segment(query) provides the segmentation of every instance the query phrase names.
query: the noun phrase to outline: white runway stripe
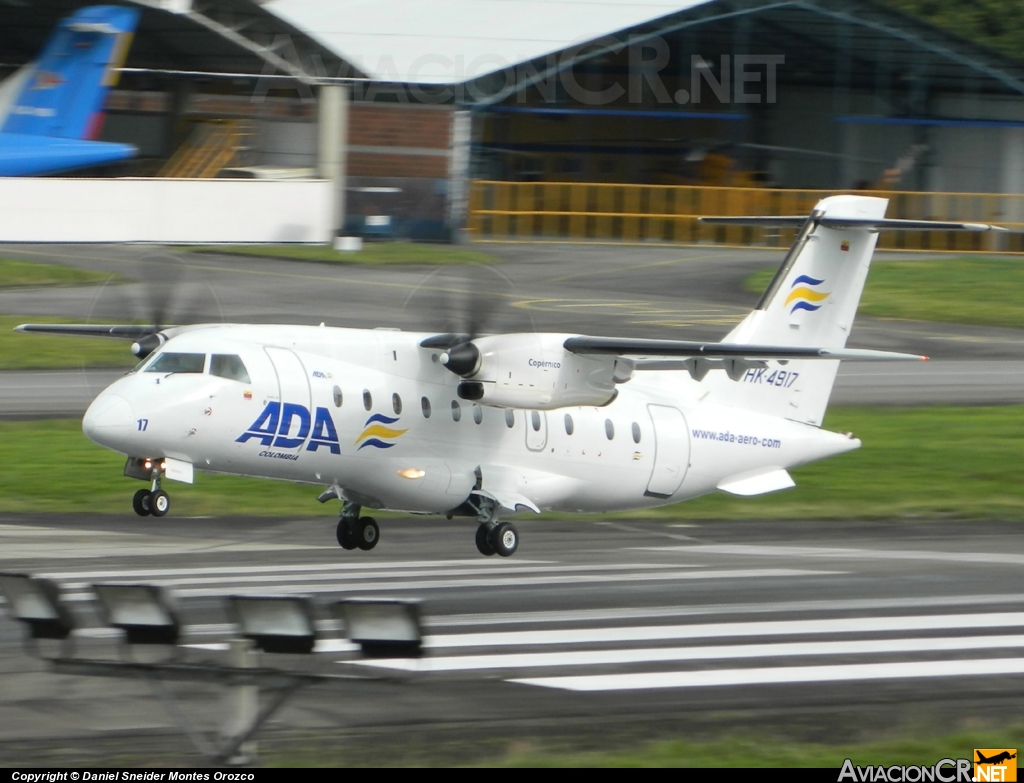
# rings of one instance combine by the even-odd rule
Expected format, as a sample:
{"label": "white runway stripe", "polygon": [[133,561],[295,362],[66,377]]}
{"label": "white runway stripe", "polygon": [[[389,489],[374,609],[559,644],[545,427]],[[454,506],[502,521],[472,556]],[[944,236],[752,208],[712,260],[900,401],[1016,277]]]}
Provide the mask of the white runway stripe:
{"label": "white runway stripe", "polygon": [[887,679],[907,679],[941,677],[1024,674],[1024,658],[1007,658],[940,661],[914,661],[908,662],[718,670],[683,672],[666,672],[526,678],[509,680],[517,683],[571,691],[584,692],[748,685],[813,683]]}
{"label": "white runway stripe", "polygon": [[584,644],[750,636],[888,632],[902,632],[921,630],[1012,627],[1024,626],[1024,613],[989,613],[981,614],[906,616],[727,623],[668,625],[578,629],[559,629],[442,635],[427,637],[429,646],[447,648],[528,645]]}
{"label": "white runway stripe", "polygon": [[[514,588],[557,585],[611,584],[637,582],[721,579],[742,579],[829,575],[841,574],[846,572],[790,569],[743,569],[745,570],[665,572],[634,574],[556,575],[542,576],[478,578],[463,579],[455,578],[400,582],[388,581],[381,583],[347,583],[342,577],[331,584],[275,584],[271,594],[358,593],[490,587]],[[250,586],[242,584],[230,587],[189,588],[172,590],[177,598],[210,597],[233,595],[268,595],[268,586]],[[63,596],[70,601],[85,601],[94,598],[90,592],[72,592]]]}
{"label": "white runway stripe", "polygon": [[[386,579],[403,579],[428,577],[440,574],[447,576],[530,574],[556,572],[560,574],[579,572],[610,572],[634,570],[662,572],[682,568],[698,568],[698,566],[667,564],[618,564],[587,566],[551,565],[493,567],[489,564],[482,564],[478,560],[473,562],[473,567],[459,568],[456,572],[449,567],[442,570],[437,569],[403,570],[381,568],[372,571],[342,572],[325,568],[323,573],[308,572],[266,573],[274,569],[261,569],[259,573],[240,574],[229,576],[198,576],[187,578],[158,578],[152,582],[170,588],[189,585],[288,583],[296,580],[319,581],[348,581]],[[89,586],[90,582],[77,581],[63,584],[68,589],[81,589]],[[118,577],[116,581],[127,581]]]}
{"label": "white runway stripe", "polygon": [[717,545],[687,545],[656,547],[634,547],[632,551],[650,551],[677,552],[685,554],[712,554],[783,557],[802,557],[885,560],[910,560],[943,562],[1024,565],[1024,555],[997,552],[993,553],[971,552],[951,552],[920,550],[885,550],[846,548],[758,545],[745,545],[739,544]]}
{"label": "white runway stripe", "polygon": [[420,659],[384,659],[352,661],[361,665],[421,673],[525,668],[636,664],[642,663],[806,656],[851,655],[1015,648],[1024,646],[1024,635],[926,638],[910,638],[858,641],[778,643],[698,647],[607,650],[435,657]]}

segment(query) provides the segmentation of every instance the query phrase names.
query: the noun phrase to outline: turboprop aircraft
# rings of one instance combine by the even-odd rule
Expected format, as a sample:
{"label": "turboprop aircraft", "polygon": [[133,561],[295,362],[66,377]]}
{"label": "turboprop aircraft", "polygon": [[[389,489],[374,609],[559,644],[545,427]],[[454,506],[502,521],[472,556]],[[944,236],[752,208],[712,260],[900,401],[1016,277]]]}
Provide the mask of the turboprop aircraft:
{"label": "turboprop aircraft", "polygon": [[110,6],[94,6],[80,9],[60,22],[36,62],[28,64],[0,85],[0,176],[32,176],[121,161],[133,157],[137,151],[133,145],[96,141],[103,120],[103,104],[110,87],[116,84],[119,69],[127,54],[139,17],[138,9]]}
{"label": "turboprop aircraft", "polygon": [[83,325],[21,325],[20,331],[119,336],[135,340],[131,350],[144,361],[96,397],[83,418],[83,432],[96,443],[127,456],[125,475],[148,482],[132,499],[136,513],[161,517],[170,509],[164,479],[192,482],[195,470],[263,477],[324,486],[319,501],[341,500],[337,539],[344,549],[373,549],[380,529],[362,508],[474,518],[476,547],[484,555],[512,556],[519,544],[518,530],[503,517],[527,511],[605,512],[667,505],[715,491],[751,496],[792,487],[788,469],[860,447],[859,439],[820,428],[840,360],[923,360],[921,356],[845,348],[878,235],[881,229],[989,230],[989,225],[885,220],[886,199],[836,195],[822,200],[808,217],[709,218],[710,222],[797,227],[796,239],[755,310],[719,343],[538,333],[498,334],[437,334],[308,326],[222,324],[160,328]]}

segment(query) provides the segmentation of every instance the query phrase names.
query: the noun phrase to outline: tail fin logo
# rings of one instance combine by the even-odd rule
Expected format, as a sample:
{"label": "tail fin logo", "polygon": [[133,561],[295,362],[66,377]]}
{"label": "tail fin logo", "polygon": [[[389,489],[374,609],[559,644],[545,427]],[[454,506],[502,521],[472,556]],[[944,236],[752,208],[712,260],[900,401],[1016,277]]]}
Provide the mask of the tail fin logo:
{"label": "tail fin logo", "polygon": [[807,275],[800,275],[791,285],[791,291],[785,301],[785,306],[790,308],[791,314],[799,310],[815,311],[819,309],[824,301],[830,296],[831,292],[827,291],[815,290],[825,282],[823,279],[817,279]]}
{"label": "tail fin logo", "polygon": [[398,423],[398,418],[389,417],[382,414],[372,414],[365,423],[364,429],[356,439],[355,442],[358,446],[357,450],[361,450],[365,447],[372,447],[380,449],[385,449],[393,447],[396,439],[405,433],[407,429],[397,429],[387,425]]}

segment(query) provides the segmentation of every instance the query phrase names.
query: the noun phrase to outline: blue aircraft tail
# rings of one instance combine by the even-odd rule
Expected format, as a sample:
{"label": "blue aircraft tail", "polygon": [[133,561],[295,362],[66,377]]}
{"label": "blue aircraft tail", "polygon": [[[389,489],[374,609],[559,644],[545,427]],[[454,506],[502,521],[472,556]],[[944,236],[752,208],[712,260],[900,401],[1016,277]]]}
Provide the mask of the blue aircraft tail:
{"label": "blue aircraft tail", "polygon": [[0,175],[11,176],[39,174],[130,158],[136,150],[129,145],[96,142],[102,122],[104,102],[108,91],[117,81],[118,69],[126,57],[139,17],[138,9],[109,6],[96,6],[81,9],[61,22],[47,43],[19,95],[12,101],[0,128]]}

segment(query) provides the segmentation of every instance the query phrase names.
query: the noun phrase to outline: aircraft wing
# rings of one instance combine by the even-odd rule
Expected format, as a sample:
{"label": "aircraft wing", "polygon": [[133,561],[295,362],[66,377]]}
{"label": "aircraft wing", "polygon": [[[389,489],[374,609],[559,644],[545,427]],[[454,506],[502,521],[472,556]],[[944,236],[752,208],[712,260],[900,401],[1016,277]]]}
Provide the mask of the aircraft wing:
{"label": "aircraft wing", "polygon": [[[840,229],[859,228],[873,230],[942,230],[983,232],[988,231],[1006,231],[1007,229],[989,224],[945,221],[835,217],[822,216],[816,219],[817,223],[825,228]],[[698,221],[713,225],[731,225],[770,228],[801,228],[808,220],[808,216],[727,216],[725,217],[701,217]]]}
{"label": "aircraft wing", "polygon": [[150,325],[128,325],[124,324],[112,325],[80,324],[22,324],[13,329],[18,332],[29,333],[52,334],[70,336],[105,337],[136,340],[153,334],[155,328]]}
{"label": "aircraft wing", "polygon": [[706,342],[648,339],[591,337],[580,336],[566,339],[564,343],[565,350],[582,355],[610,355],[641,359],[659,357],[686,359],[694,358],[767,360],[812,359],[865,361],[926,361],[927,357],[921,355],[862,349],[753,345]]}

